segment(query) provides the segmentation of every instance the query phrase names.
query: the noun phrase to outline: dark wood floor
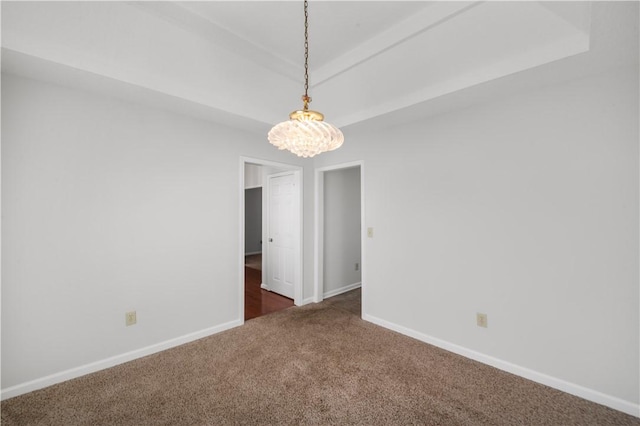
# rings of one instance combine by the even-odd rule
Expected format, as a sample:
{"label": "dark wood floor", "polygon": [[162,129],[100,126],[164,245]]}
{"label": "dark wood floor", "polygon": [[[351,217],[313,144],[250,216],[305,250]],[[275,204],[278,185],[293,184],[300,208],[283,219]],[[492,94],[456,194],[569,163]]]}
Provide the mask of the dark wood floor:
{"label": "dark wood floor", "polygon": [[294,305],[293,300],[265,290],[260,287],[262,280],[261,276],[262,272],[261,270],[245,267],[245,321],[254,318],[288,308]]}

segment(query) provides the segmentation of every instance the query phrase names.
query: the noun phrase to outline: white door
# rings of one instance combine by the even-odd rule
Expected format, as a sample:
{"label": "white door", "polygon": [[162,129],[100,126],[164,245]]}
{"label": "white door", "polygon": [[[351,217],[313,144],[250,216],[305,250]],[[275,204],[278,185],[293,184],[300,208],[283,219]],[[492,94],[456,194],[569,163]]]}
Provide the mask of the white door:
{"label": "white door", "polygon": [[296,271],[297,265],[295,261],[300,229],[299,224],[299,212],[298,193],[294,171],[268,176],[268,249],[267,286],[269,290],[280,294],[291,299],[295,298]]}

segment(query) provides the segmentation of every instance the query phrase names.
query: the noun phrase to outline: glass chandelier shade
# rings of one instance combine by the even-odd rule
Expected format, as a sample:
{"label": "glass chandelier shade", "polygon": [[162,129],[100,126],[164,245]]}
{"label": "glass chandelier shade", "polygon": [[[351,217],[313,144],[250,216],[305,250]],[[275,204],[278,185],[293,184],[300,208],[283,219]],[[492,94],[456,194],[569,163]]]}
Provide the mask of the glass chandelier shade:
{"label": "glass chandelier shade", "polygon": [[282,150],[287,150],[300,157],[308,158],[324,152],[335,150],[341,146],[344,141],[344,137],[341,131],[333,125],[323,121],[323,114],[306,109],[301,111],[295,111],[290,114],[290,120],[285,121],[278,124],[271,129],[268,134],[268,139],[270,143]]}
{"label": "glass chandelier shade", "polygon": [[307,109],[311,99],[308,94],[308,1],[304,0],[305,52],[305,92],[302,98],[304,105],[303,110],[294,111],[289,115],[290,119],[274,126],[268,133],[268,141],[281,150],[285,149],[300,157],[309,158],[321,153],[334,150],[340,147],[344,141],[344,136],[338,128],[324,121],[324,114]]}

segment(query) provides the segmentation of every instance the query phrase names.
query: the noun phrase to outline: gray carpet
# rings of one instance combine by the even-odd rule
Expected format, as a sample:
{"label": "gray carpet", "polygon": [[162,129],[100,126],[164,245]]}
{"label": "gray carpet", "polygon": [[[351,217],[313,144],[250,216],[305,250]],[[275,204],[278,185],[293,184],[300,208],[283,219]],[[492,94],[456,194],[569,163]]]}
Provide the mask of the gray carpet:
{"label": "gray carpet", "polygon": [[109,369],[2,402],[2,425],[224,425],[228,424],[443,425],[640,425],[638,419],[467,359],[360,320],[359,289],[318,304],[289,309],[249,321],[244,326]]}

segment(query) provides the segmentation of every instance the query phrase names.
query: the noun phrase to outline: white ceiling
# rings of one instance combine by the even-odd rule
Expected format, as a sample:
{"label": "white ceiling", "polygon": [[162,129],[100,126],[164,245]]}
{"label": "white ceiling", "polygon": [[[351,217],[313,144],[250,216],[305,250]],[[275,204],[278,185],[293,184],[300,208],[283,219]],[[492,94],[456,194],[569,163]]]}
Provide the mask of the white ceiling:
{"label": "white ceiling", "polygon": [[[598,72],[605,68],[638,63],[638,2],[479,2],[311,1],[309,8],[311,107],[325,113],[328,121],[341,127],[367,122],[376,117],[392,120],[459,107],[526,87]],[[287,118],[289,111],[300,108],[303,77],[303,17],[301,1],[208,2],[3,2],[2,7],[3,71],[50,80],[233,125],[262,129]]]}
{"label": "white ceiling", "polygon": [[[178,4],[238,37],[249,41],[301,72],[303,68],[303,53],[304,11],[302,2],[239,1],[235,2],[183,2]],[[309,29],[311,58],[313,67],[322,67],[334,58],[355,48],[374,36],[427,7],[429,2],[355,2],[351,1],[337,2],[314,2],[309,3],[310,24]]]}

